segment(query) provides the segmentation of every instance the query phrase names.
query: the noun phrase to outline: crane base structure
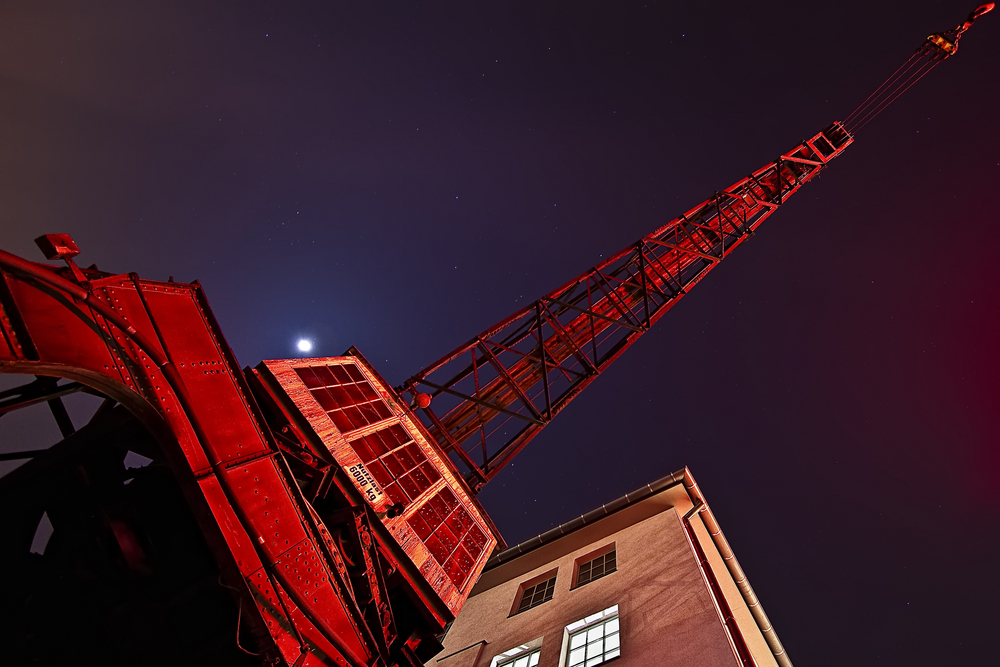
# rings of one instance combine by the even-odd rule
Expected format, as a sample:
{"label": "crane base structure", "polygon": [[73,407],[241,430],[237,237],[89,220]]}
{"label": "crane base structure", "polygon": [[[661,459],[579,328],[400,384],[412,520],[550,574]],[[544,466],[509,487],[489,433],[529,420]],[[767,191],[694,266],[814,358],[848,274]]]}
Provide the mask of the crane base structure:
{"label": "crane base structure", "polygon": [[[0,393],[0,415],[43,402],[49,405],[65,439],[48,449],[5,455],[29,460],[0,480],[5,538],[0,555],[7,572],[18,573],[7,592],[2,631],[7,652],[28,663],[57,663],[86,657],[109,663],[172,664],[191,659],[220,664],[352,665],[419,665],[440,647],[435,638],[454,617],[500,538],[468,487],[405,406],[357,352],[337,358],[264,362],[256,369],[239,369],[198,284],[159,282],[79,268],[71,261],[75,246],[65,234],[40,238],[49,257],[69,260],[63,270],[0,254],[0,372],[28,375],[31,380]],[[75,427],[61,399],[81,390],[104,399],[89,423]],[[43,554],[31,553],[31,543],[43,514],[54,530]],[[129,452],[152,461],[145,468],[126,469]]]}

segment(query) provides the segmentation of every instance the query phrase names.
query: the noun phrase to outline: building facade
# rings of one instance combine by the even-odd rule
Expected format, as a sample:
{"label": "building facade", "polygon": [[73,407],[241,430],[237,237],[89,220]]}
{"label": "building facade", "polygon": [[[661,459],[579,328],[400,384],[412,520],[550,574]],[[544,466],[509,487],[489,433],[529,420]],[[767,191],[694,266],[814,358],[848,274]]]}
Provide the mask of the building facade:
{"label": "building facade", "polygon": [[444,639],[444,650],[428,663],[428,667],[591,667],[613,661],[632,667],[703,667],[787,666],[791,664],[688,469],[684,469],[526,542],[494,555]]}

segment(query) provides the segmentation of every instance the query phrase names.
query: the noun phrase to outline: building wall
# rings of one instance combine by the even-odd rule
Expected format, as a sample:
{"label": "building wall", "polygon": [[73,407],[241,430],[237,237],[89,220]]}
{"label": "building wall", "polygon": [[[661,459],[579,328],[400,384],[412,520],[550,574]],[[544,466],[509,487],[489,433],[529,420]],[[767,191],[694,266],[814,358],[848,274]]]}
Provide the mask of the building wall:
{"label": "building wall", "polygon": [[[566,537],[533,553],[534,568],[523,572],[525,556],[487,572],[449,632],[441,656],[428,664],[443,667],[489,667],[493,657],[518,645],[542,638],[539,667],[558,667],[566,625],[618,603],[621,632],[621,661],[630,667],[739,666],[710,593],[690,547],[676,509],[667,508],[639,521],[613,531],[598,524],[579,532],[571,542]],[[618,571],[571,591],[575,560],[612,542],[616,543]],[[559,568],[553,600],[510,617],[521,583],[555,568]]]}

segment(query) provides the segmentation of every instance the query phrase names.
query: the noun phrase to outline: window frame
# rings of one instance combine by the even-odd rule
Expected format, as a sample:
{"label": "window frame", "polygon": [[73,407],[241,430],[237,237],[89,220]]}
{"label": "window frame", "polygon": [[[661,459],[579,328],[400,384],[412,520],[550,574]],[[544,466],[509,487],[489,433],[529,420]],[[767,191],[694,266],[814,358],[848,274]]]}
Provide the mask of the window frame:
{"label": "window frame", "polygon": [[[612,633],[618,635],[618,645],[612,651],[617,650],[617,654],[608,658],[603,657],[609,651],[603,647],[601,654],[603,659],[599,663],[595,663],[594,667],[619,659],[621,655],[621,608],[617,603],[601,611],[596,612],[564,627],[562,646],[559,661],[559,667],[570,667],[570,659],[573,649],[571,649],[571,637],[601,625],[605,626],[612,621],[617,621],[617,629]],[[586,667],[587,659],[584,655],[584,661],[573,667]],[[607,636],[606,628],[601,640],[606,640]],[[588,642],[584,641],[583,647],[587,646]],[[588,618],[593,619],[588,623],[586,622]],[[591,618],[598,615],[598,618]]]}
{"label": "window frame", "polygon": [[553,598],[555,591],[555,586],[557,582],[558,568],[555,568],[525,581],[519,584],[508,618],[531,610],[538,607],[547,602],[552,601],[552,597],[541,601],[524,609],[519,609],[522,601],[527,590],[543,583],[553,580]]}
{"label": "window frame", "polygon": [[[588,553],[576,559],[574,563],[573,574],[570,590],[574,590],[583,586],[587,585],[618,571],[617,566],[617,553],[616,542],[612,542],[604,546]],[[581,567],[612,552],[615,552],[615,569],[609,572],[605,572],[601,575],[595,578],[591,578],[587,581],[579,584],[580,572]]]}
{"label": "window frame", "polygon": [[[540,653],[543,641],[543,637],[539,637],[531,641],[517,646],[495,655],[490,663],[490,667],[508,667],[519,658],[524,656],[521,654],[527,653],[529,657],[529,666],[531,653],[538,652],[540,661]],[[520,649],[516,654],[508,655],[516,649]]]}

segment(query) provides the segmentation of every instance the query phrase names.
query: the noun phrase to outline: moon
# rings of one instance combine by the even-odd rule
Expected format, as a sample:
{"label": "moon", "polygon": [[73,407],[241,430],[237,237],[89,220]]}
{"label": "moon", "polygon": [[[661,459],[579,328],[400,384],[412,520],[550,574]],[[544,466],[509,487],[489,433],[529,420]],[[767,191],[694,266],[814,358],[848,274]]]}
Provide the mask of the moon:
{"label": "moon", "polygon": [[313,346],[312,342],[306,339],[300,339],[297,344],[298,350],[302,352],[309,352],[312,350]]}

